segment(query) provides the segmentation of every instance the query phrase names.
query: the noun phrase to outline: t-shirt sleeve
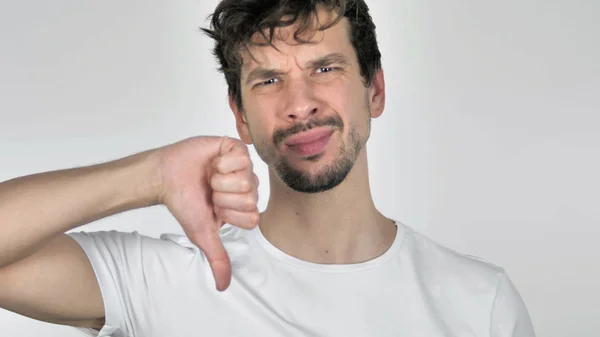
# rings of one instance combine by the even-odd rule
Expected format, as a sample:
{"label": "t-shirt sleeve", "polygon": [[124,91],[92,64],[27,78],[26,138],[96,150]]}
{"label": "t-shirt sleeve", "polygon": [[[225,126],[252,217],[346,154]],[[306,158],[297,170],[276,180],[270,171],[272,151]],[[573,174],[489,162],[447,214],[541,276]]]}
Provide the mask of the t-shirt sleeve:
{"label": "t-shirt sleeve", "polygon": [[85,233],[87,232],[67,233],[82,247],[88,258],[96,275],[102,294],[105,310],[105,326],[99,331],[88,329],[79,329],[89,336],[108,337],[134,337],[151,335],[152,323],[155,319],[156,311],[169,288],[174,286],[189,267],[193,259],[194,252],[171,241],[157,239],[144,236],[136,232],[128,233],[113,231]]}
{"label": "t-shirt sleeve", "polygon": [[510,280],[507,274],[504,271],[501,275],[493,305],[490,333],[491,337],[535,337],[534,329],[526,306],[522,298],[514,285]]}

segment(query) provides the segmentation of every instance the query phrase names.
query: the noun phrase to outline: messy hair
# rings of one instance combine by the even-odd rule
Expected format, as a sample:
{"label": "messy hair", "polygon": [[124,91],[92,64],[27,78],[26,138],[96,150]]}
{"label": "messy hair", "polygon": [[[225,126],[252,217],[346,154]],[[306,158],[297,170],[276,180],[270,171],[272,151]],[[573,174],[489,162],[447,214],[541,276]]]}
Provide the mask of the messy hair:
{"label": "messy hair", "polygon": [[[232,97],[238,108],[242,110],[241,83],[242,51],[252,45],[272,45],[276,29],[297,24],[297,29],[293,36],[297,43],[309,43],[306,39],[302,39],[303,33],[312,28],[311,23],[316,16],[318,7],[322,6],[329,11],[334,11],[337,15],[333,21],[323,24],[319,23],[318,30],[328,29],[344,17],[348,18],[350,40],[357,55],[361,74],[365,86],[370,86],[376,73],[381,67],[381,56],[376,39],[375,26],[369,13],[369,9],[364,0],[222,0],[211,16],[210,29],[202,28],[205,33],[215,41],[213,52],[219,63],[219,70],[224,74],[228,87],[228,92]],[[263,36],[265,43],[259,42],[251,38],[257,33]]]}

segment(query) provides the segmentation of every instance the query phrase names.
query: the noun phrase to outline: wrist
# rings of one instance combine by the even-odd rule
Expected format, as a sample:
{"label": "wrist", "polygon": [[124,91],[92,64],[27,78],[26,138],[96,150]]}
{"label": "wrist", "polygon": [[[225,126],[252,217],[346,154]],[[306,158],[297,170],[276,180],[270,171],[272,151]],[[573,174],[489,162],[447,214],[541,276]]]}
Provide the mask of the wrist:
{"label": "wrist", "polygon": [[113,169],[121,173],[117,174],[118,195],[116,203],[120,209],[132,209],[152,206],[160,203],[162,191],[162,182],[160,170],[161,162],[160,156],[156,150],[148,150],[119,160],[112,163]]}
{"label": "wrist", "polygon": [[162,203],[163,188],[162,169],[162,158],[158,149],[154,150],[150,150],[139,154],[141,156],[140,160],[139,175],[142,179],[138,181],[138,191],[137,191],[139,200],[149,206],[157,205]]}

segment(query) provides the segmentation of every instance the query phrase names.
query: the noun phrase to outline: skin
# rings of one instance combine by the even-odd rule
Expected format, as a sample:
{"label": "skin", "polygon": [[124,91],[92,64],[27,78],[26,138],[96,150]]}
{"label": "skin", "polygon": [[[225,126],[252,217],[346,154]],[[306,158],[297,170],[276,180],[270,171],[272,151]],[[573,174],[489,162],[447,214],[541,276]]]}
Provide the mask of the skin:
{"label": "skin", "polygon": [[217,232],[225,222],[244,229],[255,228],[260,217],[256,206],[258,179],[253,172],[247,146],[239,140],[225,137],[202,136],[187,139],[164,147],[143,152],[114,161],[86,167],[41,173],[17,178],[0,183],[0,282],[0,307],[31,318],[52,323],[95,328],[103,327],[105,310],[100,288],[88,259],[80,246],[64,232],[93,221],[128,210],[161,204],[166,206],[181,225],[186,234],[206,255],[214,275],[217,289],[225,290],[231,282],[231,264]]}
{"label": "skin", "polygon": [[[355,53],[349,40],[347,21],[341,20],[338,24],[313,36],[315,44],[292,44],[289,38],[295,27],[283,28],[274,44],[278,50],[271,47],[253,47],[249,50],[254,59],[245,54],[242,75],[243,110],[230,101],[241,140],[224,137],[196,137],[114,161],[87,167],[36,174],[13,179],[0,183],[0,298],[0,307],[36,319],[54,323],[99,328],[104,324],[104,308],[101,292],[90,264],[80,246],[64,233],[87,223],[128,210],[161,204],[166,206],[181,225],[187,235],[207,256],[219,291],[227,289],[231,280],[231,265],[218,233],[224,222],[250,230],[260,222],[260,228],[270,242],[289,254],[307,261],[319,263],[355,263],[373,259],[387,250],[394,241],[396,226],[376,209],[370,193],[365,145],[370,134],[370,120],[383,114],[385,99],[383,70],[379,70],[371,86],[364,87]],[[287,137],[315,126],[333,131],[325,150],[316,156],[302,157],[290,151],[286,144]],[[254,144],[262,159],[268,164],[271,193],[267,208],[261,215],[257,208],[257,180],[246,144]],[[336,63],[314,65],[315,61],[332,54],[338,55]],[[271,69],[271,76],[259,78],[250,76],[260,67]],[[320,21],[331,19],[330,13],[320,10]]]}
{"label": "skin", "polygon": [[[241,79],[242,107],[238,107],[230,96],[229,102],[236,119],[237,130],[241,139],[248,144],[254,144],[259,155],[269,165],[270,196],[267,208],[261,215],[260,228],[270,242],[287,253],[303,260],[320,263],[354,263],[370,260],[380,255],[390,247],[395,237],[396,226],[376,209],[370,192],[366,149],[365,145],[369,137],[371,119],[381,116],[385,103],[385,90],[383,70],[379,70],[371,86],[365,87],[356,54],[350,41],[347,19],[343,19],[332,27],[323,31],[308,31],[303,38],[310,38],[315,44],[298,44],[291,39],[297,27],[291,26],[277,30],[273,46],[252,46],[243,56]],[[286,148],[285,137],[308,129],[315,125],[333,130],[332,137],[322,153],[313,157],[300,157]],[[337,60],[314,67],[314,62],[332,54],[338,55]],[[333,18],[331,13],[321,9],[318,13],[320,23]],[[327,190],[317,193],[304,193],[308,190],[320,190],[325,186]],[[301,178],[301,184],[291,182],[290,177]],[[320,186],[319,181],[329,181]]]}

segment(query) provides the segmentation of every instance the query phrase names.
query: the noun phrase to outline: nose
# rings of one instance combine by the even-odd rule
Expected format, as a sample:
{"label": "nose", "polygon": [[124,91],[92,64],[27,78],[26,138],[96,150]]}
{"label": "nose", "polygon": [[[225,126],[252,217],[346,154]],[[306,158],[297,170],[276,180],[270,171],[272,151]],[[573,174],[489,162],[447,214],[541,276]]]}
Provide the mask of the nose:
{"label": "nose", "polygon": [[291,81],[288,83],[287,90],[285,97],[287,103],[285,109],[282,109],[283,116],[282,117],[291,122],[299,122],[311,118],[320,113],[322,109],[318,100],[314,89],[308,81],[304,79],[296,79],[295,81]]}

